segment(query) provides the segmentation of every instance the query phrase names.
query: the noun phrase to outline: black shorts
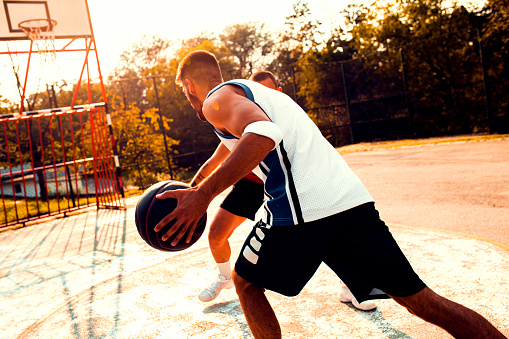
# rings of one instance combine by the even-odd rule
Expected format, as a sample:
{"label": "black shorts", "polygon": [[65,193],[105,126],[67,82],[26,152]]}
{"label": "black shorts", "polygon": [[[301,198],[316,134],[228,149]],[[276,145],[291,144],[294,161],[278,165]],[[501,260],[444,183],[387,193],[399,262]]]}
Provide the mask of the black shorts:
{"label": "black shorts", "polygon": [[359,302],[371,299],[389,298],[388,296],[404,297],[412,295],[422,290],[426,286],[415,272],[397,244],[385,223],[381,219],[373,203],[367,203],[344,212],[319,220],[294,226],[283,226],[267,228],[262,222],[256,224],[243,245],[234,269],[242,278],[259,286],[287,296],[295,296],[301,291],[314,274],[322,262],[328,265],[348,287]]}
{"label": "black shorts", "polygon": [[254,220],[256,213],[264,201],[264,185],[244,178],[243,178],[233,185],[232,191],[229,193],[220,206],[222,208],[235,215],[247,218]]}

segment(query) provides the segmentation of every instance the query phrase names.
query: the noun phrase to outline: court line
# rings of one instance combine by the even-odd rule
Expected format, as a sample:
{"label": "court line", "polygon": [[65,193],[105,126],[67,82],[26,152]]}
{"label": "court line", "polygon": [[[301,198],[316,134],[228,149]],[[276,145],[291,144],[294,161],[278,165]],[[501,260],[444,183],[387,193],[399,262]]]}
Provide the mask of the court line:
{"label": "court line", "polygon": [[397,227],[422,230],[427,230],[446,233],[463,236],[490,243],[491,244],[495,245],[509,251],[509,246],[489,239],[465,233],[453,231],[442,229],[434,228],[430,228],[414,226],[403,225],[399,224],[391,223],[386,222],[387,226],[392,227]]}

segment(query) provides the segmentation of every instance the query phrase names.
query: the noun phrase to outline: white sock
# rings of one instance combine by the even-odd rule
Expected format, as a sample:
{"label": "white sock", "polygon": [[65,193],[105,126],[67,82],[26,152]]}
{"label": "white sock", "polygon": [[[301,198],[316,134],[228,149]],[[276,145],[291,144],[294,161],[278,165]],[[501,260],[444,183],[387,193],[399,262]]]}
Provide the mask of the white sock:
{"label": "white sock", "polygon": [[220,274],[228,280],[231,278],[231,270],[230,261],[226,261],[228,262],[221,263],[217,263],[217,264]]}

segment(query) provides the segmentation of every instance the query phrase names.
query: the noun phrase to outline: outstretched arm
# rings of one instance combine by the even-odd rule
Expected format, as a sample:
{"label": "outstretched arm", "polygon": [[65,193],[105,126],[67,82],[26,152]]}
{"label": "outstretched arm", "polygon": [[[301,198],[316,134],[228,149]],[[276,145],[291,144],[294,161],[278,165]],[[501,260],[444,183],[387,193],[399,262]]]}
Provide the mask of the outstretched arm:
{"label": "outstretched arm", "polygon": [[207,120],[217,129],[223,133],[235,136],[239,139],[231,153],[217,169],[198,185],[191,188],[183,190],[167,191],[157,196],[158,199],[174,198],[178,201],[176,208],[156,225],[154,229],[158,232],[173,219],[177,222],[162,236],[163,242],[175,233],[176,235],[171,245],[176,245],[187,232],[186,242],[190,241],[198,221],[205,213],[212,199],[227,188],[235,183],[255,168],[269,153],[277,145],[274,140],[265,136],[253,133],[244,133],[247,126],[256,122],[271,122],[266,114],[253,102],[247,99],[243,90],[235,86],[228,86],[223,87],[207,98],[203,105],[203,113]]}
{"label": "outstretched arm", "polygon": [[191,186],[193,187],[200,183],[212,173],[213,173],[216,168],[227,158],[230,153],[229,149],[221,142],[216,149],[213,155],[202,165],[195,175],[191,182]]}
{"label": "outstretched arm", "polygon": [[263,160],[274,147],[275,143],[272,139],[252,133],[246,133],[239,141],[237,145],[230,155],[214,173],[197,186],[184,190],[166,191],[156,197],[164,199],[169,198],[174,198],[178,200],[177,207],[157,224],[155,228],[156,232],[160,231],[164,226],[172,220],[176,219],[175,223],[162,237],[163,242],[176,232],[177,234],[171,244],[175,246],[186,233],[189,229],[188,235],[185,241],[189,242],[196,227],[197,222],[206,211],[212,199],[227,188],[235,183],[247,174]]}

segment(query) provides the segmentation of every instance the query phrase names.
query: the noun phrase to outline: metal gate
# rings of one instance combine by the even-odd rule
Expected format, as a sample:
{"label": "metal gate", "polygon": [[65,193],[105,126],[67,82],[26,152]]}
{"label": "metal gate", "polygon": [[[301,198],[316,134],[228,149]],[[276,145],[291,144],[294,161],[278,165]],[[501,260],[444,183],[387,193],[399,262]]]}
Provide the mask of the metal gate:
{"label": "metal gate", "polygon": [[0,205],[0,228],[18,224],[24,224],[29,221],[52,215],[63,214],[76,210],[95,205],[99,208],[125,208],[125,201],[119,167],[109,115],[106,111],[106,104],[96,104],[63,108],[0,116],[0,135],[4,135],[0,141],[0,172],[1,181],[0,190],[2,201]]}

